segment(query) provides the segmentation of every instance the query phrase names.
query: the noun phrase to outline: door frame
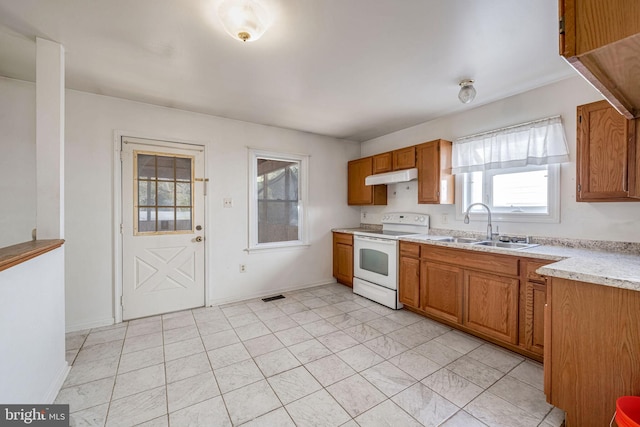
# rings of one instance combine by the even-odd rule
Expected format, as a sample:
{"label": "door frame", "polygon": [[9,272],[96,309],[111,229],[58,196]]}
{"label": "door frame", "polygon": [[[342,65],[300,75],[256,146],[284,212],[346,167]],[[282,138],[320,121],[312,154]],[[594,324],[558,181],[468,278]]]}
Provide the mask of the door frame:
{"label": "door frame", "polygon": [[[122,302],[123,290],[123,237],[121,226],[123,220],[122,195],[122,163],[121,159],[122,143],[122,138],[125,137],[154,140],[160,143],[165,142],[169,144],[181,144],[200,147],[203,151],[204,163],[203,178],[208,181],[208,143],[147,134],[143,132],[132,131],[114,130],[113,143],[113,198],[112,202],[113,212],[113,252],[112,257],[113,273],[113,315],[114,323],[121,323],[123,318]],[[204,232],[204,298],[203,305],[207,306],[210,299],[210,293],[208,275],[209,255],[208,222],[208,208],[207,197],[210,192],[210,186],[205,183],[206,192],[204,196],[204,216],[203,220]]]}

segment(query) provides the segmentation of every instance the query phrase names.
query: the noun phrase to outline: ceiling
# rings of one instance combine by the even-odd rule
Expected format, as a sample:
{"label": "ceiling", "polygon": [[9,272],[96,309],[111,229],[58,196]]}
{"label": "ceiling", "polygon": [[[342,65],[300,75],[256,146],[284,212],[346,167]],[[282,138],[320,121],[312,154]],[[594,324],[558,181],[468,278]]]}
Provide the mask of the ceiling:
{"label": "ceiling", "polygon": [[[544,85],[575,74],[558,55],[557,0],[260,0],[271,13],[273,24],[261,39],[249,44],[234,40],[224,31],[215,13],[219,0],[0,0],[0,75],[35,82],[35,36],[55,41],[66,47],[66,88],[241,120],[299,130],[358,141],[363,141],[455,112],[466,110]],[[457,100],[458,82],[466,77],[476,79],[477,98],[465,106]]]}

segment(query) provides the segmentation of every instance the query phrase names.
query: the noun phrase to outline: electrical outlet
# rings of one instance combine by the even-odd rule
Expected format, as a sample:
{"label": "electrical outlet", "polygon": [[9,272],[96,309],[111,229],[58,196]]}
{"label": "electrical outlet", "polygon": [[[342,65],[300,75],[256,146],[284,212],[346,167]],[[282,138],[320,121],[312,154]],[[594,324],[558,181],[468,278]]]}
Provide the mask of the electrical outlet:
{"label": "electrical outlet", "polygon": [[232,198],[224,198],[223,201],[223,207],[226,208],[231,208],[232,206]]}
{"label": "electrical outlet", "polygon": [[441,215],[441,220],[442,224],[448,224],[448,214],[445,213]]}
{"label": "electrical outlet", "polygon": [[246,265],[244,264],[240,264],[239,267],[239,272],[241,273],[245,273],[246,271]]}

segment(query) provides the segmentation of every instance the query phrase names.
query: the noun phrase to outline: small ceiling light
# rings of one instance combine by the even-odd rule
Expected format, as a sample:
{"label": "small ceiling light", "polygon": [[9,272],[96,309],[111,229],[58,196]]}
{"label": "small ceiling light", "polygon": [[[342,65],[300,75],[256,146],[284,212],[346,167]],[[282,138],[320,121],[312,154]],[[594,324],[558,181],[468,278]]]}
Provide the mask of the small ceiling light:
{"label": "small ceiling light", "polygon": [[474,81],[475,80],[467,79],[463,80],[459,83],[460,89],[458,96],[459,99],[462,103],[467,104],[474,100],[476,95],[476,91],[473,85]]}
{"label": "small ceiling light", "polygon": [[245,42],[258,40],[264,33],[267,29],[269,24],[269,18],[267,10],[260,4],[253,0],[225,0],[219,5],[218,12],[221,21],[226,31],[233,37]]}

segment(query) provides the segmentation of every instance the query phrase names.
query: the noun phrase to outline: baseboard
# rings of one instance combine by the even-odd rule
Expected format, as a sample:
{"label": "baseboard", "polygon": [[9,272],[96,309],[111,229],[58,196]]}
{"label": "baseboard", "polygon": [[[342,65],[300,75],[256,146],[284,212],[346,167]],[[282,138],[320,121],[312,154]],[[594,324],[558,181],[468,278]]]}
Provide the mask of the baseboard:
{"label": "baseboard", "polygon": [[259,298],[276,295],[281,293],[301,290],[318,286],[327,285],[336,283],[335,279],[327,279],[322,281],[291,287],[270,290],[267,292],[263,292],[259,293],[227,298],[210,299],[207,304],[207,306],[214,306],[238,302],[245,300]]}
{"label": "baseboard", "polygon": [[69,362],[64,361],[64,363],[59,370],[58,373],[49,387],[42,402],[42,403],[47,404],[52,404],[55,400],[71,368],[68,363]]}
{"label": "baseboard", "polygon": [[83,330],[100,327],[113,325],[115,321],[113,317],[109,317],[111,318],[107,318],[90,322],[81,323],[77,324],[67,325],[65,331],[66,333]]}

